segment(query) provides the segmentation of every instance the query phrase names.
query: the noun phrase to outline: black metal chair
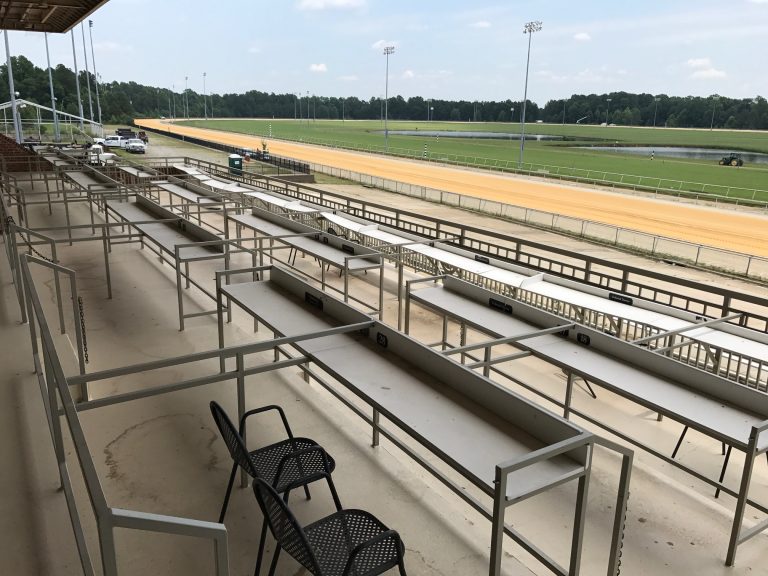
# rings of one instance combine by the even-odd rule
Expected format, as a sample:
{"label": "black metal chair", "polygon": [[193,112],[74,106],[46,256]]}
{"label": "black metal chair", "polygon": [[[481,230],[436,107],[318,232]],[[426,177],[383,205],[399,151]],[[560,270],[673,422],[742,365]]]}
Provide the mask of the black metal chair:
{"label": "black metal chair", "polygon": [[[280,551],[282,548],[312,574],[316,576],[375,576],[397,567],[401,576],[406,576],[404,564],[404,546],[397,532],[388,528],[373,515],[362,510],[350,509],[341,509],[337,501],[337,511],[302,528],[288,507],[286,499],[281,499],[277,491],[264,480],[257,478],[253,484],[254,493],[277,544],[268,576],[274,576]],[[332,494],[337,494],[329,473],[326,477]],[[257,563],[255,576],[259,576],[260,567]]]}
{"label": "black metal chair", "polygon": [[[233,465],[218,522],[223,523],[237,470],[240,466],[254,480],[261,479],[266,482],[278,492],[287,496],[291,489],[303,487],[307,498],[311,498],[307,485],[319,479],[328,478],[335,468],[335,462],[315,440],[299,437],[294,437],[282,407],[270,405],[248,411],[242,417],[239,428],[236,428],[222,407],[214,401],[210,401],[210,407],[212,415],[233,460]],[[248,417],[270,411],[278,411],[288,438],[249,452],[243,439]],[[265,516],[257,561],[257,570],[259,569],[266,539],[267,520]],[[331,491],[337,508],[341,508],[336,492]]]}

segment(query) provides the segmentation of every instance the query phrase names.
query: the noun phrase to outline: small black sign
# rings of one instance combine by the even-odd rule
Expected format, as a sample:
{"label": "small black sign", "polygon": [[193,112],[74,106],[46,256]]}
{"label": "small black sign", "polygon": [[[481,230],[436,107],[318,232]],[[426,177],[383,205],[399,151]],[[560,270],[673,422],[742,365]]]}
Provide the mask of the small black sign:
{"label": "small black sign", "polygon": [[489,306],[492,308],[503,311],[504,309],[505,304],[503,301],[497,300],[493,298],[489,298]]}
{"label": "small black sign", "polygon": [[320,310],[324,309],[323,308],[323,300],[320,298],[309,292],[305,292],[305,302],[310,305]]}
{"label": "small black sign", "polygon": [[376,336],[376,340],[377,344],[385,348],[387,348],[388,344],[388,339],[386,335],[380,332],[378,332]]}
{"label": "small black sign", "polygon": [[489,302],[489,306],[494,309],[503,312],[507,314],[512,314],[513,310],[511,305],[499,300],[490,297]]}
{"label": "small black sign", "polygon": [[480,263],[489,264],[490,262],[489,258],[479,255],[475,255],[474,259]]}
{"label": "small black sign", "polygon": [[347,244],[342,244],[341,247],[342,251],[348,254],[355,254],[355,250],[354,246]]}
{"label": "small black sign", "polygon": [[323,244],[328,244],[329,242],[329,238],[327,236],[323,236],[322,239]]}
{"label": "small black sign", "polygon": [[611,293],[609,295],[609,300],[620,303],[628,305],[633,305],[633,299],[627,296],[619,294]]}
{"label": "small black sign", "polygon": [[580,333],[578,334],[577,335],[577,342],[583,345],[588,346],[590,345],[591,340],[589,336],[585,334]]}
{"label": "small black sign", "polygon": [[556,335],[567,339],[569,335],[569,330],[566,329],[566,330],[561,331],[556,333]]}

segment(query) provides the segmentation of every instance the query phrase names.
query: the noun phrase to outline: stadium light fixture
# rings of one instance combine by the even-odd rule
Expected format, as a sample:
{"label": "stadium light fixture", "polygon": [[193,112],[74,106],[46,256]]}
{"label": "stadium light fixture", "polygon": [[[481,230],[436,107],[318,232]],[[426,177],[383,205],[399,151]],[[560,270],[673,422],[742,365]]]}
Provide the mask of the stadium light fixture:
{"label": "stadium light fixture", "polygon": [[525,83],[524,96],[521,118],[521,128],[520,151],[518,166],[522,166],[524,154],[525,134],[525,123],[527,96],[528,79],[530,58],[531,41],[533,33],[538,32],[542,30],[542,21],[532,21],[525,24],[524,29],[524,34],[528,34],[528,46]]}
{"label": "stadium light fixture", "polygon": [[53,82],[52,71],[50,61],[48,38],[48,32],[44,33],[44,34],[48,72],[49,84],[51,101],[51,105],[53,113],[54,125],[54,137],[56,142],[59,142],[61,138],[60,133],[59,121],[57,112],[56,101]]}
{"label": "stadium light fixture", "polygon": [[388,83],[388,68],[389,56],[395,52],[395,46],[385,46],[383,54],[385,55],[386,59],[385,86],[385,151],[388,152]]}
{"label": "stadium light fixture", "polygon": [[89,33],[92,59],[91,59],[93,67],[94,75],[94,82],[96,99],[97,109],[98,121],[101,126],[102,123],[102,115],[100,103],[99,87],[99,83],[95,60],[95,54],[93,44],[93,34],[92,36],[93,21],[89,19]]}
{"label": "stadium light fixture", "polygon": [[714,95],[712,96],[713,100],[713,103],[711,119],[710,130],[711,131],[713,130],[715,111],[716,106],[718,99],[719,101],[719,97],[718,95]]}
{"label": "stadium light fixture", "polygon": [[656,125],[657,113],[658,103],[660,99],[659,97],[654,97],[655,104],[654,109],[654,115],[653,126],[655,129]]}

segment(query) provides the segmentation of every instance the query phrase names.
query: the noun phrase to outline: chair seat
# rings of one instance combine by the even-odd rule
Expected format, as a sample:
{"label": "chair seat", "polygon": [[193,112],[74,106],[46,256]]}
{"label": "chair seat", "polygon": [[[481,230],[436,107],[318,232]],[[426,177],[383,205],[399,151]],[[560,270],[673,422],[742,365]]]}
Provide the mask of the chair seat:
{"label": "chair seat", "polygon": [[[264,480],[276,489],[278,493],[282,493],[293,488],[305,485],[315,477],[319,479],[326,472],[321,451],[313,451],[288,460],[279,479],[276,478],[281,460],[287,455],[302,449],[320,447],[315,441],[307,438],[296,437],[292,439],[288,439],[248,453],[255,468]],[[329,474],[335,469],[335,462],[330,455],[325,454],[327,461]]]}
{"label": "chair seat", "polygon": [[[305,533],[324,576],[338,576],[342,575],[352,552],[356,547],[387,531],[387,527],[371,514],[361,510],[350,509],[342,510],[305,527]],[[360,552],[350,572],[350,576],[374,576],[398,565],[398,556],[403,554],[403,549],[399,550],[393,539],[388,538]]]}

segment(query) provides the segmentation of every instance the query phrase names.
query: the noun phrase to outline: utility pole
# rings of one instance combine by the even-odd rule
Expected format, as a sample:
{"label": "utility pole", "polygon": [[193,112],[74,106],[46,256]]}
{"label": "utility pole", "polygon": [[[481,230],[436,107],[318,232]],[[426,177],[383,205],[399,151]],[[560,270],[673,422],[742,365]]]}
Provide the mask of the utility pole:
{"label": "utility pole", "polygon": [[526,67],[526,75],[523,104],[521,116],[521,132],[520,153],[518,167],[522,166],[524,153],[525,135],[525,122],[527,99],[528,76],[529,72],[530,55],[531,41],[533,33],[542,30],[542,22],[538,21],[533,21],[525,24],[523,33],[528,34],[528,53]]}
{"label": "utility pole", "polygon": [[9,46],[8,35],[8,31],[4,30],[5,45],[7,61],[7,68],[13,120],[16,139],[17,143],[21,144],[23,140],[17,110],[16,95],[14,84],[12,68],[12,63]]}
{"label": "utility pole", "polygon": [[204,92],[203,90],[204,104],[204,117],[206,121],[208,118],[207,106],[206,89],[206,77],[207,73],[205,71],[203,74],[203,84]]}
{"label": "utility pole", "polygon": [[86,44],[85,39],[84,26],[81,21],[81,29],[82,35],[84,56],[86,73],[87,84],[88,90],[88,100],[90,115],[91,122],[94,122],[94,118],[92,100],[91,86],[90,79],[90,73],[88,63]]}
{"label": "utility pole", "polygon": [[83,115],[84,117],[81,95],[79,77],[78,67],[77,62],[75,41],[74,32],[74,28],[71,31],[71,37],[73,56],[75,77],[76,89],[80,119],[80,127],[81,131],[84,130]]}
{"label": "utility pole", "polygon": [[58,117],[56,107],[56,100],[54,91],[52,72],[50,61],[47,31],[44,35],[48,68],[49,83],[51,100],[51,106],[53,111],[54,127],[54,137],[56,142],[60,142],[60,133]]}
{"label": "utility pole", "polygon": [[388,68],[389,56],[395,52],[395,46],[386,46],[383,53],[386,57],[385,89],[385,105],[384,103],[385,111],[384,121],[385,125],[385,150],[387,153],[389,149],[388,146],[388,79],[389,75],[388,72]]}
{"label": "utility pole", "polygon": [[92,30],[93,26],[93,21],[89,19],[89,32],[91,47],[92,57],[92,61],[94,72],[94,83],[95,87],[97,108],[98,116],[98,121],[101,126],[102,124],[102,116],[100,103],[98,75],[96,70],[95,55],[93,44]]}

